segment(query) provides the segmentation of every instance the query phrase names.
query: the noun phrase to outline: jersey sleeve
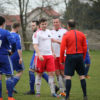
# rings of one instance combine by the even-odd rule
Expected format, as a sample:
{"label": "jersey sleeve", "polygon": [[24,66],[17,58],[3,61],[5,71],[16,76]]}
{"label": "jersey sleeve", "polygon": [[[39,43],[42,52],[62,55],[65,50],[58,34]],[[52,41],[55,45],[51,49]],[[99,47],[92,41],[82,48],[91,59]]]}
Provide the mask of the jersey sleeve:
{"label": "jersey sleeve", "polygon": [[15,40],[11,34],[10,32],[6,31],[6,37],[8,41],[12,48],[11,47],[13,53],[14,52],[16,51],[16,44]]}
{"label": "jersey sleeve", "polygon": [[16,45],[17,50],[21,50],[22,49],[21,46],[21,39],[20,35],[17,35],[16,38],[16,42],[17,40]]}
{"label": "jersey sleeve", "polygon": [[37,32],[35,33],[34,33],[32,37],[33,43],[34,44],[38,44],[39,39],[39,35],[38,37],[39,33]]}

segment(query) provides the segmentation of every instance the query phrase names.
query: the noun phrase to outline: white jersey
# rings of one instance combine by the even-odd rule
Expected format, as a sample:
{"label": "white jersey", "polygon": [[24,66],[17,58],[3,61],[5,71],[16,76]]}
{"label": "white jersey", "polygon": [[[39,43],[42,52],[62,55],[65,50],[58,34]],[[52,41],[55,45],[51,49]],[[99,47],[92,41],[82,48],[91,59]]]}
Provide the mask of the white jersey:
{"label": "white jersey", "polygon": [[52,51],[51,44],[52,35],[50,30],[46,29],[45,31],[41,30],[39,30],[34,34],[32,38],[33,38],[33,44],[38,44],[38,47],[41,55],[52,55]]}
{"label": "white jersey", "polygon": [[[54,30],[51,31],[52,33],[53,38],[57,40],[62,41],[62,39],[63,35],[68,31],[66,29],[60,28],[58,31]],[[56,56],[56,57],[60,57],[60,44],[56,43],[52,43],[53,49]]]}

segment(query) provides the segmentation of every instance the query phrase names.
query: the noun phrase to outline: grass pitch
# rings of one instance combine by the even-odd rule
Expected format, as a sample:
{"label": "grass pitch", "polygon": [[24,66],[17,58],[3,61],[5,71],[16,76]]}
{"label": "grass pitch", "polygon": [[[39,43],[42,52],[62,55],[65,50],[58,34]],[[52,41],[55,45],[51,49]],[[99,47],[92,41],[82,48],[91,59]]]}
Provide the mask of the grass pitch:
{"label": "grass pitch", "polygon": [[[25,66],[25,70],[22,77],[21,78],[21,79],[17,85],[16,88],[18,92],[18,94],[14,94],[15,99],[18,100],[61,100],[61,98],[55,98],[51,97],[49,86],[45,81],[46,80],[42,80],[41,91],[41,96],[42,97],[38,98],[35,96],[24,95],[23,93],[27,92],[29,89],[29,72],[28,74],[30,60],[33,54],[33,52],[29,51],[24,51],[23,54],[23,58]],[[92,61],[91,67],[89,73],[89,74],[91,77],[91,79],[87,79],[87,86],[88,96],[88,100],[100,100],[100,51],[92,51],[90,52],[91,54],[91,63]],[[75,74],[75,75],[72,79],[72,87],[71,91],[70,100],[83,100],[83,98],[80,82],[79,78],[77,74]],[[2,80],[3,82],[2,86],[3,94],[3,99],[6,100],[7,100],[6,88],[5,83],[5,77],[4,75]]]}

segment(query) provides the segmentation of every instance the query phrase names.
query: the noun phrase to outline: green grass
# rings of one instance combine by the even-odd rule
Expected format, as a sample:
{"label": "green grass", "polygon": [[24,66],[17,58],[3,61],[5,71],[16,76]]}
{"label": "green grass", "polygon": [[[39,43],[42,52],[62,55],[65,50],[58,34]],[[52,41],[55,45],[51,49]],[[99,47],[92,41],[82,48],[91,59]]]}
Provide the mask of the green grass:
{"label": "green grass", "polygon": [[[29,90],[29,76],[28,72],[30,60],[32,55],[32,52],[28,51],[24,51],[23,53],[23,57],[25,66],[25,70],[23,76],[22,75],[21,79],[17,85],[16,88],[18,92],[18,93],[16,96],[14,93],[14,98],[15,96],[16,100],[61,100],[61,98],[52,98],[50,94],[50,90],[48,84],[43,80],[42,79],[41,92],[41,97],[39,98],[34,97],[36,96],[30,96],[24,95],[22,94]],[[91,79],[87,79],[87,86],[88,96],[89,100],[100,100],[100,51],[91,51],[91,58],[92,62],[89,74],[91,77]],[[77,73],[72,79],[72,83],[71,96],[70,100],[83,100],[82,97],[83,97],[81,88],[79,78],[77,75]],[[4,100],[7,100],[6,88],[4,87],[6,87],[5,84],[5,78],[3,75],[3,87],[2,85],[3,89],[2,88],[3,92],[3,96]]]}

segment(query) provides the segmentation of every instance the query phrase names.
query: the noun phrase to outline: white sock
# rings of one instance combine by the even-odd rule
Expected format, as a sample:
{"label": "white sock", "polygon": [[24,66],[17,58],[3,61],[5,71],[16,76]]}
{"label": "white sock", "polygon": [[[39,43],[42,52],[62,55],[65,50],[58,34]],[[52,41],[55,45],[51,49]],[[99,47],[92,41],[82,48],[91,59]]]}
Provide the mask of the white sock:
{"label": "white sock", "polygon": [[51,91],[51,94],[55,93],[55,89],[54,78],[53,76],[49,76],[49,83]]}
{"label": "white sock", "polygon": [[35,82],[36,86],[36,93],[40,93],[41,83],[41,76],[40,78],[37,74],[36,79],[36,84]]}
{"label": "white sock", "polygon": [[61,75],[60,75],[56,77],[58,78],[57,79],[60,90],[60,92],[64,92],[64,88],[63,79]]}

